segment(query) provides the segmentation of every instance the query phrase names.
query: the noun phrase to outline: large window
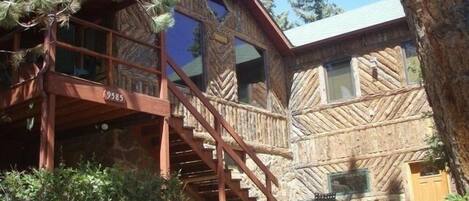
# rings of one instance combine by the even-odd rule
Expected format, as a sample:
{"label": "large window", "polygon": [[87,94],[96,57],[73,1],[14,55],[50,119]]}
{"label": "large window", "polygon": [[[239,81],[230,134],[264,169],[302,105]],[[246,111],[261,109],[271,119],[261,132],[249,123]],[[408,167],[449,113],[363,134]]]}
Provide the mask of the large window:
{"label": "large window", "polygon": [[364,169],[354,170],[347,172],[341,172],[329,174],[328,178],[329,190],[331,193],[344,194],[365,193],[370,191],[370,187],[369,174],[368,170]]}
{"label": "large window", "polygon": [[[175,15],[175,25],[167,31],[166,38],[166,44],[167,52],[191,79],[202,90],[204,86],[203,71],[202,39],[201,30],[201,23],[183,14],[176,12]],[[183,84],[183,83],[177,74],[169,68],[168,73],[168,79],[179,84]]]}
{"label": "large window", "polygon": [[353,76],[353,72],[351,64],[351,59],[349,58],[329,63],[325,65],[326,79],[327,97],[329,102],[345,100],[352,98],[356,96],[356,91]]}
{"label": "large window", "polygon": [[238,97],[240,102],[247,103],[256,106],[265,108],[266,106],[267,88],[265,83],[264,56],[264,52],[265,51],[237,38],[235,40],[236,68],[238,84]]}
{"label": "large window", "polygon": [[418,57],[415,44],[410,41],[405,43],[404,42],[403,46],[405,57],[405,66],[407,83],[410,84],[417,84],[421,82],[421,66]]}

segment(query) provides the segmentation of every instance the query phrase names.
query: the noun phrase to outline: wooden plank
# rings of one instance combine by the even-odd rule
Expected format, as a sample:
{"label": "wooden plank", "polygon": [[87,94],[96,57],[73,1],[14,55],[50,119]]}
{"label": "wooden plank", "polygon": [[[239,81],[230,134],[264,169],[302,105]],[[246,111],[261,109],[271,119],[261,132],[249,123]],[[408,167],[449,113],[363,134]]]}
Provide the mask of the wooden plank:
{"label": "wooden plank", "polygon": [[[142,94],[130,92],[125,90],[113,87],[109,87],[88,81],[69,76],[56,73],[47,73],[47,83],[55,83],[47,85],[47,91],[57,95],[90,101],[102,104],[106,104],[121,108],[162,116],[169,116],[170,112],[170,106],[169,101]],[[114,91],[120,94],[124,97],[125,101],[124,103],[119,103],[109,102],[104,99],[104,95],[105,91]]]}
{"label": "wooden plank", "polygon": [[14,105],[20,104],[39,96],[40,95],[40,91],[38,79],[31,79],[33,80],[26,81],[9,89],[0,92],[0,110],[10,107]]}

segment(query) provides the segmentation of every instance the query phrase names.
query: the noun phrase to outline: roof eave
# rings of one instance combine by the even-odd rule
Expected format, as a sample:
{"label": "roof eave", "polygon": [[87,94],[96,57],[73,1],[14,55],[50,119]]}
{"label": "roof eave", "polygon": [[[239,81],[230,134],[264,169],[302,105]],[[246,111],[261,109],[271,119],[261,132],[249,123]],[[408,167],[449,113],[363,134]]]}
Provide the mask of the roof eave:
{"label": "roof eave", "polygon": [[283,32],[271,17],[265,8],[261,4],[258,0],[241,0],[248,8],[260,24],[261,28],[265,31],[276,47],[282,55],[289,56],[293,55],[292,50],[293,46]]}

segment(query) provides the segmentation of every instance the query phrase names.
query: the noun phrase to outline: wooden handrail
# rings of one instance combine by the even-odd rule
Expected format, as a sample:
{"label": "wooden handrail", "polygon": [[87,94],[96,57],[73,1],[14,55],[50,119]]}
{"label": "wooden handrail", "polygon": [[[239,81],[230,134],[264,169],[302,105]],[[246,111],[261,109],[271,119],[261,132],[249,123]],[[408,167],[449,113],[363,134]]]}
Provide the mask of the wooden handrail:
{"label": "wooden handrail", "polygon": [[[209,133],[215,140],[217,144],[222,146],[224,151],[229,155],[260,190],[264,193],[269,200],[275,200],[271,192],[271,182],[278,186],[278,180],[262,162],[252,150],[248,146],[234,129],[221,115],[186,74],[182,71],[176,63],[168,55],[167,60],[169,65],[179,76],[186,84],[189,88],[199,99],[203,104],[212,114],[218,123],[226,129],[231,136],[264,173],[266,176],[266,183],[265,187],[246,165],[242,159],[235,153],[231,146],[226,144],[221,136],[221,133],[214,129],[187,99],[180,89],[178,89],[174,83],[168,81],[168,87],[173,93],[198,121]],[[216,127],[220,125],[215,125]]]}
{"label": "wooden handrail", "polygon": [[70,22],[71,21],[86,27],[90,27],[103,31],[112,33],[112,34],[125,39],[141,45],[146,46],[153,49],[160,49],[160,47],[155,45],[150,44],[140,40],[127,36],[124,34],[112,29],[90,22],[81,19],[73,16],[71,17],[70,18]]}
{"label": "wooden handrail", "polygon": [[141,65],[130,63],[118,58],[109,56],[105,54],[100,53],[90,50],[86,48],[78,47],[62,42],[58,41],[56,42],[57,46],[57,47],[77,52],[91,56],[96,57],[103,59],[112,60],[112,62],[125,65],[143,71],[150,73],[157,74],[161,74],[161,71],[155,69],[157,69],[158,68],[154,67],[149,68]]}
{"label": "wooden handrail", "polygon": [[169,65],[189,87],[201,101],[204,105],[221,124],[235,140],[240,146],[251,158],[261,169],[265,173],[270,177],[275,185],[278,186],[278,180],[262,162],[246,143],[244,141],[231,125],[227,122],[213,105],[209,101],[192,81],[179,67],[169,55],[167,58]]}

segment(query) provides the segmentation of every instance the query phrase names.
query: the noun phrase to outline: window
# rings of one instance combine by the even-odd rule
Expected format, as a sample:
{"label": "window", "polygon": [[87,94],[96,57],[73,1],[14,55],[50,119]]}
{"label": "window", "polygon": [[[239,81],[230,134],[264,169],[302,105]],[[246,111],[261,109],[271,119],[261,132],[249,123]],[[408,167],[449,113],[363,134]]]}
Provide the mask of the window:
{"label": "window", "polygon": [[416,84],[421,83],[421,69],[420,62],[418,58],[415,44],[413,42],[409,41],[404,43],[403,46],[405,57],[405,66],[407,83],[410,84]]}
{"label": "window", "polygon": [[[203,87],[203,63],[202,46],[201,23],[191,18],[180,13],[176,12],[175,15],[175,25],[167,31],[166,38],[166,46],[168,54],[176,63],[191,79],[202,91]],[[172,69],[168,68],[168,79],[179,84],[183,84],[183,81],[179,77]]]}
{"label": "window", "polygon": [[223,21],[225,17],[228,14],[228,10],[226,6],[223,1],[224,0],[209,0],[208,3],[208,5],[212,12],[215,16],[219,22]]}
{"label": "window", "polygon": [[367,169],[362,169],[360,170],[354,170],[347,172],[342,172],[329,174],[328,177],[329,190],[331,193],[344,194],[365,193],[370,191],[369,173]]}
{"label": "window", "polygon": [[330,63],[325,65],[326,78],[327,98],[329,102],[344,100],[352,98],[356,96],[355,83],[354,85],[353,73],[351,63],[351,59],[346,59]]}
{"label": "window", "polygon": [[252,105],[266,108],[267,92],[267,88],[265,82],[264,57],[264,52],[265,51],[237,38],[235,40],[236,69],[238,84],[238,97],[239,101],[243,103],[247,103]]}

